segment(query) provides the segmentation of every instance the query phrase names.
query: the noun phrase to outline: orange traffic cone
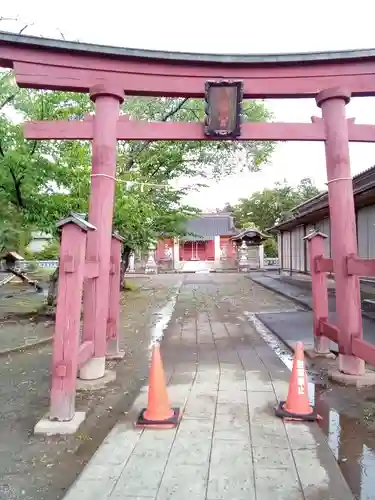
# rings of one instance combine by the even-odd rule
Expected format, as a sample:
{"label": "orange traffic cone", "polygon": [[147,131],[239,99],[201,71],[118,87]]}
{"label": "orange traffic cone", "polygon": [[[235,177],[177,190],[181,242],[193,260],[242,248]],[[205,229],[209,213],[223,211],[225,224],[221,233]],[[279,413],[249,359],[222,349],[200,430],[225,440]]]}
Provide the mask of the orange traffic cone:
{"label": "orange traffic cone", "polygon": [[275,411],[276,416],[288,420],[311,421],[316,421],[319,417],[313,408],[309,405],[308,390],[308,381],[305,367],[303,343],[297,342],[295,350],[295,354],[289,386],[287,401],[281,401]]}
{"label": "orange traffic cone", "polygon": [[179,420],[180,414],[179,408],[171,408],[169,404],[169,400],[167,392],[164,372],[161,358],[159,345],[155,345],[153,349],[149,377],[148,407],[142,410],[136,422],[136,427],[167,428],[172,428],[177,426]]}

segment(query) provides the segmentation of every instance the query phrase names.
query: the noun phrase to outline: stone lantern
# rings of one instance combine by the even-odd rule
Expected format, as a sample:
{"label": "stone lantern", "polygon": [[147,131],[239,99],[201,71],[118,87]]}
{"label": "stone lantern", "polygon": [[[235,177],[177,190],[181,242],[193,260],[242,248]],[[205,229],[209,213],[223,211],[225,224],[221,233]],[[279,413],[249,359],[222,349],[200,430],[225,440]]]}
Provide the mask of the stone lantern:
{"label": "stone lantern", "polygon": [[248,249],[245,241],[243,240],[241,245],[238,250],[239,254],[238,269],[241,272],[247,272],[249,269],[248,253]]}
{"label": "stone lantern", "polygon": [[157,274],[158,272],[158,267],[155,260],[155,251],[157,246],[155,241],[151,241],[153,242],[150,242],[148,253],[148,257],[145,268],[145,273],[148,274]]}

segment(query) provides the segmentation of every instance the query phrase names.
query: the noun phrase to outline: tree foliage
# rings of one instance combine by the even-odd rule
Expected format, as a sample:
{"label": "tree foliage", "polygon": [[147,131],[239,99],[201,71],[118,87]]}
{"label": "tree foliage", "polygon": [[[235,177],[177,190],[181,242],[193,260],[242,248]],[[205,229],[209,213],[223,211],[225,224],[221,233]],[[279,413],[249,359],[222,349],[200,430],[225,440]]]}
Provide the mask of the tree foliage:
{"label": "tree foliage", "polygon": [[[18,88],[10,71],[1,72],[0,88],[0,209],[4,216],[0,224],[0,246],[19,248],[23,239],[33,230],[53,232],[57,220],[67,215],[69,211],[87,212],[90,187],[91,159],[91,144],[87,141],[28,141],[23,138],[22,122],[26,120],[65,120],[82,119],[86,115],[93,112],[93,106],[87,95],[65,92],[38,91]],[[136,141],[129,143],[119,142],[114,227],[125,237],[127,245],[132,249],[145,247],[160,234],[176,235],[183,232],[184,222],[195,210],[183,202],[189,188],[174,188],[170,185],[181,179],[193,179],[194,186],[189,189],[197,189],[208,179],[217,179],[241,169],[258,170],[269,158],[273,150],[273,144],[269,143],[211,141],[173,141],[165,142]],[[169,121],[202,121],[204,112],[203,101],[191,99],[145,98],[126,98],[121,112],[134,119]],[[249,101],[244,105],[244,114],[247,120],[260,121],[272,118],[262,103]],[[129,180],[138,183],[129,189]]]}
{"label": "tree foliage", "polygon": [[274,225],[283,218],[287,216],[291,209],[313,197],[320,193],[319,189],[315,186],[310,178],[303,178],[296,187],[289,185],[286,180],[280,183],[276,183],[273,188],[267,188],[262,191],[255,192],[248,198],[241,199],[232,209],[237,228],[245,228],[253,225],[261,231],[265,231]]}

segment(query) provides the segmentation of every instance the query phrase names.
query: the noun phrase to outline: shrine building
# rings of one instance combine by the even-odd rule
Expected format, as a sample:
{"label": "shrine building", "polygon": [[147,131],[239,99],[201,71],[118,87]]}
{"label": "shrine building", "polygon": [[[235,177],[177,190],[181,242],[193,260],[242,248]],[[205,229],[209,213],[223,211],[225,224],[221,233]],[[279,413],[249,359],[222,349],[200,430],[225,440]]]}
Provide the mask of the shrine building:
{"label": "shrine building", "polygon": [[[322,231],[327,237],[324,242],[325,246],[325,257],[331,257],[331,234],[328,199],[328,192],[323,192],[291,210],[290,217],[269,230],[272,234],[277,234],[278,242],[278,253],[281,271],[287,272],[310,273],[310,266],[306,241],[304,237],[314,230]],[[353,177],[353,186],[355,206],[358,248],[358,255],[365,259],[375,259],[375,165],[361,173]]]}
{"label": "shrine building", "polygon": [[255,229],[240,230],[235,227],[233,216],[226,213],[205,213],[197,217],[189,219],[186,224],[185,236],[178,238],[161,239],[158,241],[155,258],[160,270],[167,269],[178,271],[192,272],[210,270],[208,271],[237,269],[238,250],[244,239],[248,248],[248,254],[251,267],[256,268],[263,267],[263,248],[262,243],[266,237]]}

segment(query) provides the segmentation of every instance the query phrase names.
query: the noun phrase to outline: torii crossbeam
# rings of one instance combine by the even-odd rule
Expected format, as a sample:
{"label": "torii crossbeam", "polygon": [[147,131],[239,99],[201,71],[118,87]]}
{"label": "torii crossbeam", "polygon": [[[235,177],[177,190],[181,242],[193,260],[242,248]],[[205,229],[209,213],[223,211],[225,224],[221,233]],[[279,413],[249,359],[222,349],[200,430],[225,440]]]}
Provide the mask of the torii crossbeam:
{"label": "torii crossbeam", "polygon": [[[131,141],[142,140],[158,141],[163,140],[171,140],[192,141],[207,140],[203,133],[203,124],[191,122],[150,122],[130,120],[127,116],[119,116],[117,127],[117,140]],[[312,117],[312,123],[282,123],[244,122],[241,127],[241,141],[325,141],[325,133],[323,123],[320,118]],[[39,140],[51,139],[58,140],[92,140],[94,128],[93,116],[89,115],[82,121],[35,121],[26,123],[24,130],[26,139]],[[368,143],[375,142],[375,125],[361,124],[355,124],[353,119],[348,119],[348,125],[349,141]]]}

